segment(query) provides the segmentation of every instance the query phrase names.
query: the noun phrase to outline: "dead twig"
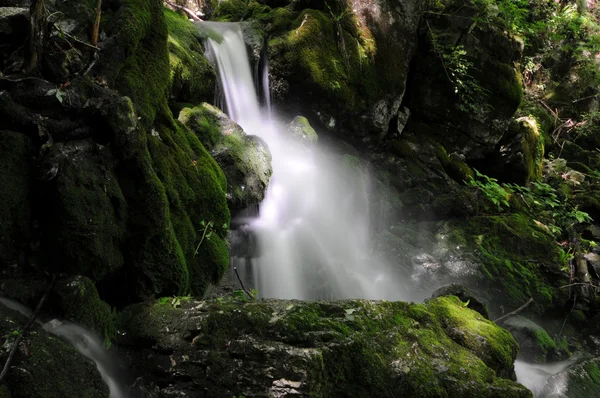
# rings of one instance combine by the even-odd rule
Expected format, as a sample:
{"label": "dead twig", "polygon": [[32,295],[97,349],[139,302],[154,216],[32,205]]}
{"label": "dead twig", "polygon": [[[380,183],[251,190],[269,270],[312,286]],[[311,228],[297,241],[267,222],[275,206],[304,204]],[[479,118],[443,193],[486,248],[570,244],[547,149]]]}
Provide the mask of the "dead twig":
{"label": "dead twig", "polygon": [[530,298],[526,303],[517,309],[493,321],[497,323],[505,319],[510,316],[515,315],[522,311],[534,301],[533,298]]}
{"label": "dead twig", "polygon": [[45,302],[54,286],[56,279],[56,275],[53,275],[51,282],[44,294],[38,303],[34,311],[29,318],[28,322],[20,334],[16,338],[7,360],[0,374],[0,382],[1,384],[8,372],[11,363],[18,349],[19,345],[21,341],[32,326],[40,311],[44,303]]}
{"label": "dead twig", "polygon": [[234,271],[236,275],[242,289],[247,295],[250,299],[254,299],[254,298],[250,292],[245,288],[241,279],[238,272],[237,267],[234,267]]}
{"label": "dead twig", "polygon": [[96,16],[95,21],[92,32],[92,44],[95,48],[96,47],[98,43],[99,31],[101,19],[101,14],[102,0],[98,0],[97,3],[96,12]]}
{"label": "dead twig", "polygon": [[170,1],[164,1],[164,2],[167,7],[174,11],[178,11],[179,10],[184,11],[192,20],[203,22],[203,20],[196,15],[193,11],[187,8],[174,3]]}

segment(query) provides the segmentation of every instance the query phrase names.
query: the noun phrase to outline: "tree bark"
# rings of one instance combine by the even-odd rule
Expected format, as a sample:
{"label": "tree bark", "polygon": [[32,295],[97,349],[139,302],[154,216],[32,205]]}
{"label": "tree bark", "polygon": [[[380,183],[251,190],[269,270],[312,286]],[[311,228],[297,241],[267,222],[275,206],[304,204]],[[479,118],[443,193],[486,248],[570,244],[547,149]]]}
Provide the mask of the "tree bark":
{"label": "tree bark", "polygon": [[25,73],[29,73],[35,69],[41,57],[44,31],[42,14],[43,12],[44,0],[33,0],[30,9],[30,30],[23,69]]}

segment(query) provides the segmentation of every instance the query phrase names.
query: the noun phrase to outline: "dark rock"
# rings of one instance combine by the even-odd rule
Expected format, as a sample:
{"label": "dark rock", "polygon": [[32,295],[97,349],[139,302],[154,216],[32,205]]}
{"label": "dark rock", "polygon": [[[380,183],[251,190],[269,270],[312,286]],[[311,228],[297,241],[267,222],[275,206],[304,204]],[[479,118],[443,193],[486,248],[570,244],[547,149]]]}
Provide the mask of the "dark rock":
{"label": "dark rock", "polygon": [[520,346],[520,357],[529,362],[542,363],[559,360],[567,358],[570,354],[566,348],[560,347],[548,334],[541,326],[521,315],[514,315],[502,320],[503,327],[510,331],[513,336]]}
{"label": "dark rock", "polygon": [[[106,398],[109,394],[108,388],[102,379],[94,363],[86,359],[68,344],[44,331],[41,327],[34,325],[21,343],[6,377],[5,384],[12,397],[35,398],[63,396],[75,397],[82,396],[93,398]],[[27,322],[26,317],[0,304],[0,339],[4,347],[11,348],[15,337],[15,331],[22,330]],[[8,350],[3,350],[0,354],[0,361],[5,364],[8,354]]]}

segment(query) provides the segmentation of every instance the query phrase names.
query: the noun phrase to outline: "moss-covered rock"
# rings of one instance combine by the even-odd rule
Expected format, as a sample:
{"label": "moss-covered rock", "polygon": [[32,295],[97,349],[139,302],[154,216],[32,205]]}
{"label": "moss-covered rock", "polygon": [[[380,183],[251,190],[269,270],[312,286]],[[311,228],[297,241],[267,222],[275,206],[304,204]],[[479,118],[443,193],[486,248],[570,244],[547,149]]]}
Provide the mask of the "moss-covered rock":
{"label": "moss-covered rock", "polygon": [[0,185],[3,189],[0,189],[0,223],[0,269],[4,269],[6,266],[21,263],[27,245],[31,237],[31,222],[32,217],[30,203],[32,192],[33,147],[29,138],[18,132],[0,130]]}
{"label": "moss-covered rock", "polygon": [[258,137],[246,134],[239,125],[231,120],[220,110],[208,104],[204,103],[196,107],[183,109],[179,115],[179,120],[192,130],[204,145],[210,150],[211,154],[222,169],[227,179],[227,199],[231,213],[235,213],[254,204],[258,204],[263,200],[272,173],[271,162],[271,155],[265,142]]}
{"label": "moss-covered rock", "polygon": [[51,296],[51,304],[55,312],[58,312],[60,316],[83,326],[99,335],[109,338],[114,337],[116,332],[113,317],[110,306],[100,299],[94,283],[88,278],[79,276],[61,280],[57,282]]}
{"label": "moss-covered rock", "polygon": [[542,177],[544,150],[544,140],[537,121],[534,117],[519,117],[512,121],[507,131],[498,144],[496,158],[497,165],[490,168],[490,174],[497,177],[502,181],[524,185],[532,181],[539,181]]}
{"label": "moss-covered rock", "polygon": [[[161,380],[176,380],[168,389],[184,393],[192,388],[218,395],[264,396],[291,393],[314,396],[382,396],[446,397],[455,394],[467,397],[531,397],[530,391],[509,380],[514,377],[513,363],[518,351],[517,344],[507,332],[468,308],[454,296],[435,299],[426,304],[410,304],[399,302],[348,301],[327,303],[271,300],[247,303],[236,302],[231,299],[203,302],[182,300],[175,308],[169,302],[156,302],[132,307],[124,312],[122,321],[130,340],[122,342],[129,350],[154,347],[151,360],[146,356],[132,356],[147,384],[161,385]],[[152,364],[164,357],[164,352],[171,353],[172,362],[167,373]],[[194,387],[170,377],[175,374],[193,381]]]}
{"label": "moss-covered rock", "polygon": [[287,127],[287,132],[291,135],[300,140],[307,145],[317,144],[316,143],[318,140],[318,135],[305,117],[301,116],[296,116],[289,124]]}
{"label": "moss-covered rock", "polygon": [[510,331],[513,336],[520,346],[520,357],[526,361],[537,363],[544,363],[563,359],[569,356],[569,353],[557,344],[548,334],[544,328],[527,318],[519,315],[514,315],[504,320],[502,324],[504,328]]}
{"label": "moss-covered rock", "polygon": [[390,122],[397,114],[405,88],[410,55],[415,49],[414,33],[423,7],[421,2],[409,1],[398,7],[387,1],[380,1],[376,3],[340,1],[325,6],[324,2],[298,2],[287,8],[262,9],[258,6],[252,12],[252,17],[260,21],[269,35],[269,51],[271,62],[271,84],[275,101],[285,106],[300,105],[301,112],[313,120],[319,120],[323,125],[336,130],[341,126],[347,131],[364,136],[374,132],[377,140],[387,133]]}
{"label": "moss-covered rock", "polygon": [[171,76],[171,95],[174,100],[181,102],[188,102],[196,104],[205,101],[211,101],[214,97],[214,90],[216,78],[215,71],[204,56],[204,50],[200,33],[197,27],[186,18],[172,11],[165,8],[164,13],[168,31],[168,45]]}
{"label": "moss-covered rock", "polygon": [[540,313],[554,306],[560,307],[566,298],[566,292],[558,287],[568,283],[568,275],[561,270],[562,265],[559,247],[550,233],[528,216],[520,214],[505,216],[486,216],[474,217],[461,221],[452,221],[447,224],[448,237],[451,243],[457,245],[463,253],[473,253],[477,261],[480,288],[474,289],[490,302],[495,303],[491,309],[496,312],[501,304],[506,308],[517,308],[532,298],[536,301],[530,308]]}
{"label": "moss-covered rock", "polygon": [[[94,363],[88,360],[81,355],[72,347],[58,338],[50,335],[38,326],[34,326],[21,342],[4,382],[10,397],[36,398],[61,396],[95,398],[109,398],[108,388],[102,379]],[[23,329],[27,322],[27,318],[20,314],[7,308],[0,303],[0,340],[5,348],[0,353],[0,362],[5,363],[17,332]]]}

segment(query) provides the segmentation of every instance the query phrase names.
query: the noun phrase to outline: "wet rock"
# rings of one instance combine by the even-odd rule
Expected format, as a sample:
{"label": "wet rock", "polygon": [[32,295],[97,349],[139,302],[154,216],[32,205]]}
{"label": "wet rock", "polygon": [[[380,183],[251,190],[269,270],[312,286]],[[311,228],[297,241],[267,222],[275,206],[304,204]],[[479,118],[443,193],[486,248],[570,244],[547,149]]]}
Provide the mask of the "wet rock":
{"label": "wet rock", "polygon": [[271,155],[265,142],[257,136],[247,135],[238,124],[229,119],[221,110],[208,104],[204,103],[194,108],[184,108],[179,115],[179,120],[191,129],[208,149],[227,177],[227,197],[230,210],[234,214],[252,205],[259,204],[263,200],[272,173],[271,162]]}
{"label": "wet rock", "polygon": [[[5,386],[10,393],[8,397],[38,398],[56,396],[67,396],[71,397],[82,396],[93,398],[105,398],[109,396],[108,388],[102,379],[94,363],[88,360],[81,355],[70,345],[44,331],[41,327],[35,325],[21,342],[5,380]],[[10,349],[14,341],[17,331],[22,330],[27,322],[26,317],[0,304],[0,340],[6,349],[0,350],[0,362],[5,363]]]}
{"label": "wet rock", "polygon": [[505,329],[509,330],[520,346],[520,355],[525,361],[537,363],[544,363],[564,359],[568,357],[569,353],[567,349],[556,344],[556,343],[541,326],[526,317],[519,315],[513,315],[503,320],[502,324]]}
{"label": "wet rock", "polygon": [[410,304],[399,302],[344,301],[338,302],[309,302],[272,300],[242,303],[231,298],[222,298],[216,301],[183,300],[176,306],[154,302],[133,306],[122,313],[123,324],[128,332],[119,344],[142,379],[137,384],[147,391],[160,391],[160,395],[215,395],[274,396],[278,394],[376,396],[443,396],[449,394],[498,397],[530,397],[532,393],[508,379],[514,378],[513,362],[517,352],[516,343],[508,333],[468,308],[454,296],[432,299],[428,304]]}
{"label": "wet rock", "polygon": [[287,127],[287,132],[293,136],[299,139],[306,145],[310,145],[315,144],[318,140],[318,135],[312,127],[309,122],[305,117],[301,116],[296,116],[290,123]]}
{"label": "wet rock", "polygon": [[600,396],[600,358],[593,358],[571,366],[548,379],[544,387],[539,396],[543,398],[556,398],[560,397],[573,398],[594,398]]}

